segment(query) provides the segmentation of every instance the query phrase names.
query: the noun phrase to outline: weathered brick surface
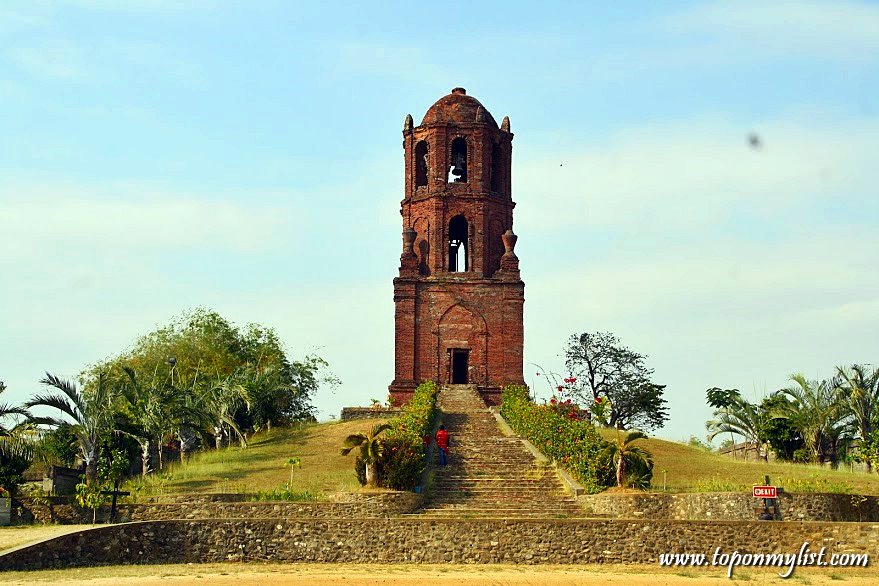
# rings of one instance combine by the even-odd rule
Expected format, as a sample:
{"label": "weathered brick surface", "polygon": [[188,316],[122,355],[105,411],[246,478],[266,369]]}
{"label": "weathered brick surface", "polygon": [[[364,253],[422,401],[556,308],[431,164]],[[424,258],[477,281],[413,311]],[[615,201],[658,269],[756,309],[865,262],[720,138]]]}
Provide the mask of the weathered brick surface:
{"label": "weathered brick surface", "polygon": [[[392,401],[396,404],[406,403],[417,384],[425,380],[451,383],[450,348],[469,350],[468,383],[477,384],[484,399],[490,404],[499,403],[499,390],[506,384],[523,382],[522,362],[524,285],[519,275],[518,260],[511,245],[505,248],[504,233],[512,234],[514,202],[511,197],[511,162],[512,136],[507,119],[500,129],[490,113],[459,87],[430,107],[420,126],[413,128],[409,116],[404,127],[405,193],[401,206],[404,233],[399,275],[394,281],[395,321],[395,378],[390,387]],[[459,215],[467,221],[467,271],[450,272],[449,245],[450,222]],[[466,140],[467,182],[448,182],[449,170],[454,162],[452,144],[457,138]],[[425,145],[428,160],[424,164]]]}

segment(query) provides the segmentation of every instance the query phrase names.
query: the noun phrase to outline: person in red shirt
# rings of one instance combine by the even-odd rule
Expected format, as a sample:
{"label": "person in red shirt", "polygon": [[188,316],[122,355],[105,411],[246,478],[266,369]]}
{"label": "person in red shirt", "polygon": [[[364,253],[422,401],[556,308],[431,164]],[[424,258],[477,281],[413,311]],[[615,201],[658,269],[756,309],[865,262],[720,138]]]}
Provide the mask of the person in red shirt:
{"label": "person in red shirt", "polygon": [[435,437],[439,453],[439,460],[440,466],[446,466],[448,461],[447,459],[450,435],[445,429],[444,425],[440,425]]}

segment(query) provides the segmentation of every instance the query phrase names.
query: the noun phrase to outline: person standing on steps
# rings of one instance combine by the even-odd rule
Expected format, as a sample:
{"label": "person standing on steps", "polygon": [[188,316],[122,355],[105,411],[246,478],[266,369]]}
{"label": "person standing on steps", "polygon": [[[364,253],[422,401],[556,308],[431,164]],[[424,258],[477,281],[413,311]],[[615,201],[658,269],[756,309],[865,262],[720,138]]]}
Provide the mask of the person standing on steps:
{"label": "person standing on steps", "polygon": [[440,466],[446,466],[448,462],[447,455],[449,444],[450,434],[445,429],[444,425],[440,425],[435,437],[439,454],[439,460]]}

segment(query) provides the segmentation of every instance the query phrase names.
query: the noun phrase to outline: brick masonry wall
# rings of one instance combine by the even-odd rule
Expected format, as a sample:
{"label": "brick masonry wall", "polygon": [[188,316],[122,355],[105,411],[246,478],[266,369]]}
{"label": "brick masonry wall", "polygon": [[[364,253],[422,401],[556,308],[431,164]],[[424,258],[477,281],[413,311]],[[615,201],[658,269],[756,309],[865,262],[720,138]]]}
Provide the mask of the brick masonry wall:
{"label": "brick masonry wall", "polygon": [[[468,350],[468,383],[477,384],[484,399],[491,404],[498,403],[499,390],[504,384],[523,383],[522,366],[524,285],[519,276],[518,263],[504,265],[503,234],[513,227],[513,208],[510,183],[512,138],[508,123],[500,129],[486,109],[460,87],[431,107],[418,128],[408,123],[404,129],[405,193],[401,206],[404,245],[399,275],[394,281],[395,321],[395,377],[389,388],[392,404],[399,405],[409,400],[416,385],[428,379],[443,384],[450,381],[449,348]],[[449,257],[450,222],[462,215],[467,223],[466,250],[469,261],[466,272],[455,272]],[[447,182],[454,141],[461,139],[467,142],[467,182]],[[424,164],[417,144],[429,144],[427,182],[417,186],[417,167]],[[413,240],[406,241],[407,230]]]}
{"label": "brick masonry wall", "polygon": [[[578,496],[578,502],[588,514],[614,518],[687,519],[752,520],[756,517],[754,506],[762,506],[762,500],[753,498],[750,494],[734,493],[645,494],[599,494]],[[837,494],[796,494],[782,493],[776,501],[782,521],[879,521],[879,498],[872,496]]]}
{"label": "brick masonry wall", "polygon": [[814,552],[825,546],[829,553],[865,553],[875,556],[879,550],[879,525],[868,523],[819,523],[711,521],[634,521],[436,519],[328,519],[298,520],[280,519],[161,521],[105,526],[58,537],[37,545],[22,547],[0,556],[0,570],[38,569],[126,563],[194,563],[234,561],[385,563],[519,563],[523,564],[656,563],[660,553],[672,552],[713,553],[717,547],[742,553],[796,553],[806,541]]}

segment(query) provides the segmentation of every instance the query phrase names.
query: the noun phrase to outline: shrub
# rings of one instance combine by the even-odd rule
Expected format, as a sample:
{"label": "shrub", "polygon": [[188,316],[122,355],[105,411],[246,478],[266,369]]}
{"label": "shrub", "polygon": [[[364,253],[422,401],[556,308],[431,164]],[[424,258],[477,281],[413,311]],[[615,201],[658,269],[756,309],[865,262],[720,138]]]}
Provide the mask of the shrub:
{"label": "shrub", "polygon": [[[426,381],[417,387],[411,399],[403,408],[401,414],[388,422],[391,427],[382,443],[384,448],[378,462],[378,467],[380,482],[383,486],[397,490],[411,490],[419,483],[425,467],[425,456],[423,438],[431,431],[436,412],[436,397],[438,390],[434,381]],[[359,456],[355,462],[355,471],[361,484],[365,484],[365,465]]]}
{"label": "shrub", "polygon": [[607,443],[601,439],[593,425],[589,422],[571,418],[568,414],[554,406],[538,406],[531,401],[526,387],[515,385],[504,388],[502,398],[501,414],[515,431],[526,438],[545,454],[580,481],[588,492],[597,492],[615,484],[614,469],[601,454]]}
{"label": "shrub", "polygon": [[[425,466],[423,444],[415,445],[406,438],[391,438],[383,441],[383,451],[376,464],[381,485],[396,490],[409,490],[418,485]],[[355,462],[355,469],[358,480],[362,485],[366,484],[365,465],[362,458],[358,456]]]}
{"label": "shrub", "polygon": [[9,493],[15,493],[17,485],[23,481],[23,473],[28,468],[31,463],[30,453],[24,452],[4,451],[0,450],[0,486],[4,487]]}

